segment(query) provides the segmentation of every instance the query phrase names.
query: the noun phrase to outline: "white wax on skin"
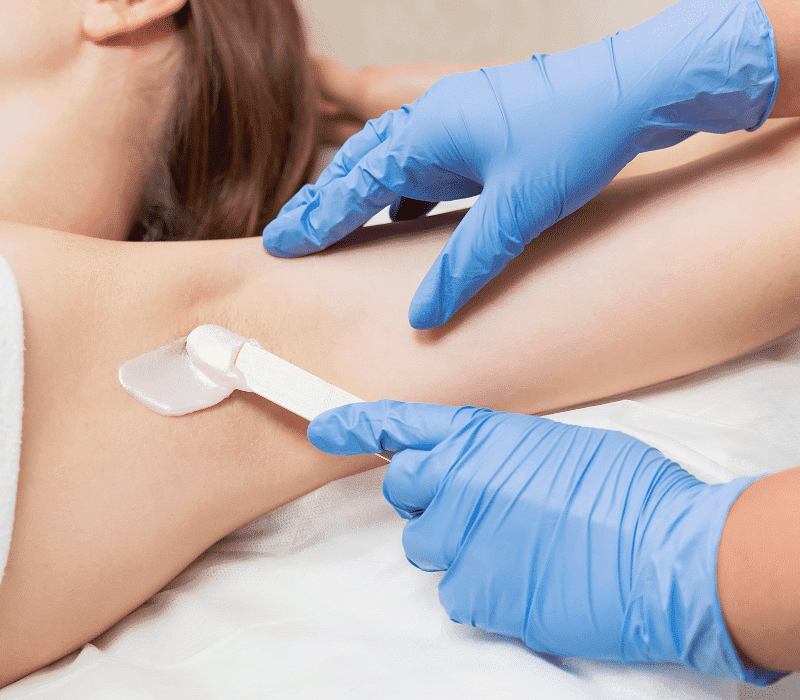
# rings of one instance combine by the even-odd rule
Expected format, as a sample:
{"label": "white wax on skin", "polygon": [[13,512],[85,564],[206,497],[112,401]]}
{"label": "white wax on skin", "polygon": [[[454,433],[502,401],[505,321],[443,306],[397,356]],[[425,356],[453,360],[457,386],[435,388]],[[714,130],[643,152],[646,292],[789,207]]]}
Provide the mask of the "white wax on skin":
{"label": "white wax on skin", "polygon": [[194,329],[186,339],[186,351],[195,369],[218,385],[251,392],[246,379],[235,363],[241,348],[248,343],[259,348],[263,347],[257,341],[245,338],[222,327],[214,325],[203,325]]}
{"label": "white wax on skin", "polygon": [[135,398],[153,411],[166,416],[182,416],[214,405],[225,399],[236,389],[250,391],[244,376],[234,364],[241,347],[248,342],[261,347],[256,341],[250,340],[217,326],[206,325],[197,328],[188,336],[156,350],[134,358],[121,366],[119,370],[119,380],[124,389]]}
{"label": "white wax on skin", "polygon": [[[181,416],[213,406],[226,398],[236,389],[255,393],[311,421],[324,410],[362,401],[360,399],[269,353],[255,340],[247,339],[219,326],[205,324],[195,329],[186,337],[159,349],[134,358],[119,368],[119,381],[128,393],[153,411],[166,416]],[[390,461],[392,452],[378,453],[383,460]],[[241,352],[240,362],[247,375],[236,364]]]}

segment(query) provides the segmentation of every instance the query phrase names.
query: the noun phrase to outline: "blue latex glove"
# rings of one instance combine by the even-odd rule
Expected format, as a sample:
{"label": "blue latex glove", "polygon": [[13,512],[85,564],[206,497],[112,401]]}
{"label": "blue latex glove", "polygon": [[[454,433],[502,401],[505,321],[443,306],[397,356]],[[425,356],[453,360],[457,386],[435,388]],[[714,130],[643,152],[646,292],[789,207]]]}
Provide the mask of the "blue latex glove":
{"label": "blue latex glove", "polygon": [[264,246],[274,255],[293,256],[314,252],[335,243],[401,195],[425,201],[450,200],[482,194],[441,252],[413,298],[408,316],[413,328],[438,327],[508,264],[533,238],[599,193],[636,154],[673,145],[699,131],[721,133],[759,127],[771,111],[778,82],[775,42],[771,25],[758,0],[683,0],[651,20],[599,42],[554,55],[535,54],[531,61],[450,76],[436,83],[416,102],[368,123],[364,130],[348,140],[315,185],[305,186],[264,230]]}
{"label": "blue latex glove", "polygon": [[532,649],[553,654],[635,662],[681,662],[701,672],[766,685],[786,674],[743,668],[726,629],[715,588],[717,547],[730,505],[754,478],[742,478],[721,486],[704,484],[649,446],[622,433],[566,425],[542,418],[477,409],[386,401],[352,405],[324,413],[309,424],[308,437],[317,448],[337,455],[396,450],[384,480],[384,494],[400,515],[408,519],[402,539],[409,561],[424,571],[447,571],[439,585],[440,600],[452,620],[521,639]]}

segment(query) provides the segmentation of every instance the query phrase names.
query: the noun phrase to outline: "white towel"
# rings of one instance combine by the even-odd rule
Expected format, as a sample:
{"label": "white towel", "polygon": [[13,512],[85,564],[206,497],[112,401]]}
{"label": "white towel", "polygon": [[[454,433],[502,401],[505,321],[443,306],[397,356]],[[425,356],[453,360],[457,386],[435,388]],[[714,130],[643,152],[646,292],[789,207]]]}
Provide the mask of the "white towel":
{"label": "white towel", "polygon": [[10,546],[15,509],[21,438],[23,397],[23,324],[21,303],[14,275],[8,263],[0,256],[0,582],[5,569]]}

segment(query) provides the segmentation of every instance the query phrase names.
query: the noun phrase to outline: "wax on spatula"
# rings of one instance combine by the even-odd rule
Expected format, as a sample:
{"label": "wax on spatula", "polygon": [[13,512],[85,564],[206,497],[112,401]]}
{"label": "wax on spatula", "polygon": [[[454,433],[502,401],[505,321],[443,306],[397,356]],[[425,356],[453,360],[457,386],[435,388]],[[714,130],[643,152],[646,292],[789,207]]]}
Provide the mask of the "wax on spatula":
{"label": "wax on spatula", "polygon": [[[362,400],[308,372],[264,350],[257,341],[245,338],[219,326],[203,325],[193,330],[188,336],[156,350],[126,361],[119,369],[119,381],[126,391],[146,406],[163,415],[172,416],[184,415],[215,405],[237,390],[253,392],[308,420],[327,410]],[[392,453],[387,452],[379,455],[388,462]]]}

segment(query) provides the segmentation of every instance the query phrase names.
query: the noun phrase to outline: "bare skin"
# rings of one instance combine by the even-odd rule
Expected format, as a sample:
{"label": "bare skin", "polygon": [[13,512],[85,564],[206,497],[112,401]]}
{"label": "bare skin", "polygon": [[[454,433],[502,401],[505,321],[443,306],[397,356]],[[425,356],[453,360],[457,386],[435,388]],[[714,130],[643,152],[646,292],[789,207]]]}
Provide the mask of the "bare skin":
{"label": "bare skin", "polygon": [[759,666],[786,671],[800,671],[800,586],[797,575],[800,558],[796,535],[800,522],[797,505],[800,495],[800,467],[771,475],[755,482],[742,493],[732,507],[724,528],[718,551],[718,594],[728,629],[742,657]]}
{"label": "bare skin", "polygon": [[0,183],[0,219],[104,238],[119,239],[125,238],[174,102],[172,78],[180,62],[181,48],[172,31],[170,18],[186,0],[31,0],[8,0],[0,6]]}
{"label": "bare skin", "polygon": [[772,115],[776,118],[800,115],[800,6],[793,0],[760,0],[774,29],[778,56],[778,69],[781,81]]}
{"label": "bare skin", "polygon": [[17,273],[25,311],[27,353],[21,478],[11,559],[0,592],[0,681],[3,685],[57,658],[100,633],[155,593],[211,544],[240,525],[331,480],[376,466],[375,458],[338,459],[315,451],[305,439],[305,423],[253,396],[239,394],[211,409],[179,419],[159,417],[132,400],[116,382],[117,367],[127,359],[176,339],[201,323],[217,323],[262,342],[270,350],[365,399],[392,398],[478,405],[534,413],[589,401],[677,376],[723,361],[800,326],[800,241],[796,235],[800,220],[792,195],[800,185],[800,132],[793,121],[755,135],[730,152],[656,174],[625,178],[545,235],[444,330],[417,333],[406,324],[407,302],[451,228],[407,233],[294,261],[269,257],[256,240],[186,243],[124,244],[6,225],[0,237],[0,250]]}

